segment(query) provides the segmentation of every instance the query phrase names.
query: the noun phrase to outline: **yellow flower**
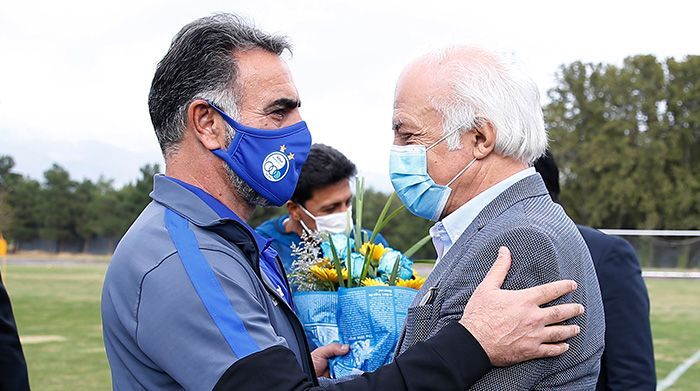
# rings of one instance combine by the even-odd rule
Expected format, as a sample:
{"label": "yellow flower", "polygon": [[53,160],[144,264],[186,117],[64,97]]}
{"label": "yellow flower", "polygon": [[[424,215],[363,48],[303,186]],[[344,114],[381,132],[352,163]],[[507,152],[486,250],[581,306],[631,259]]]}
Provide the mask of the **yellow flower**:
{"label": "yellow flower", "polygon": [[383,244],[371,244],[366,242],[360,247],[360,252],[362,255],[366,255],[367,251],[371,251],[370,259],[374,261],[379,261],[384,254],[391,250],[384,248]]}
{"label": "yellow flower", "polygon": [[323,268],[331,268],[331,264],[329,259],[328,258],[324,258],[316,264],[316,265]]}
{"label": "yellow flower", "polygon": [[387,284],[383,282],[376,280],[372,278],[366,278],[362,281],[362,285],[365,286],[387,286]]}
{"label": "yellow flower", "polygon": [[405,287],[420,290],[426,279],[425,277],[421,277],[415,274],[415,278],[407,280],[399,279],[396,285],[397,286]]}
{"label": "yellow flower", "polygon": [[[336,282],[338,281],[338,275],[336,270],[315,265],[309,269],[312,274],[321,281]],[[347,269],[342,269],[342,276],[345,281],[348,277]]]}

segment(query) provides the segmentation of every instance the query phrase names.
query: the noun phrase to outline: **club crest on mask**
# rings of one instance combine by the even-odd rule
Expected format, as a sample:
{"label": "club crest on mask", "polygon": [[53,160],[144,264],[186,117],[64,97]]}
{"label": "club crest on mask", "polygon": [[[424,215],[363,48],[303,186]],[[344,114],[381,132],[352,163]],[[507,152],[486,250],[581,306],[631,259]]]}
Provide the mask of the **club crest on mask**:
{"label": "club crest on mask", "polygon": [[283,179],[288,173],[290,165],[290,160],[294,160],[294,154],[291,152],[285,155],[287,149],[285,145],[281,145],[279,151],[275,151],[267,155],[263,161],[262,168],[263,174],[266,179],[272,182],[277,182]]}

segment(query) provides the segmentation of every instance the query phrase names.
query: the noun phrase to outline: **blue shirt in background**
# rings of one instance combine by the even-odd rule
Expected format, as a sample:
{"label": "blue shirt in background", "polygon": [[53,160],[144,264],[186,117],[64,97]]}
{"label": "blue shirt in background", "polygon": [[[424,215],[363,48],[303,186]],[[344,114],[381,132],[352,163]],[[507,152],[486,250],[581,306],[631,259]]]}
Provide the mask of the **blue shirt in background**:
{"label": "blue shirt in background", "polygon": [[[272,218],[264,222],[256,228],[257,232],[264,237],[272,240],[271,246],[278,254],[288,275],[291,271],[291,267],[293,260],[291,248],[291,244],[299,245],[301,238],[296,232],[285,232],[284,221],[288,219],[290,215],[286,214],[281,216]],[[380,233],[375,238],[374,242],[385,246],[389,245]],[[369,238],[371,231],[362,229],[363,237]]]}

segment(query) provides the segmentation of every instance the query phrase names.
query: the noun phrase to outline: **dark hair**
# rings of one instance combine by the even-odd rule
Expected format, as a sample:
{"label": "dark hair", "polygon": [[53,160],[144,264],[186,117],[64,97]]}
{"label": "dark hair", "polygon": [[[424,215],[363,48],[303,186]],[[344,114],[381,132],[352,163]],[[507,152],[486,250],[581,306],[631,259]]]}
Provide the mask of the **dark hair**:
{"label": "dark hair", "polygon": [[239,100],[235,93],[237,67],[233,55],[235,51],[259,48],[278,55],[292,48],[285,37],[270,35],[259,30],[236,15],[224,13],[198,19],[183,27],[174,38],[168,51],[158,65],[153,79],[148,99],[150,116],[162,151],[164,155],[181,141],[185,125],[188,105],[197,98],[214,100],[224,110],[233,116],[237,115],[236,105]]}
{"label": "dark hair", "polygon": [[542,177],[546,187],[553,201],[559,203],[560,188],[559,179],[559,170],[554,159],[554,158],[549,150],[547,150],[544,155],[537,159],[534,164],[535,169]]}
{"label": "dark hair", "polygon": [[312,144],[309,154],[300,174],[299,180],[292,198],[293,201],[301,205],[313,197],[314,190],[334,184],[344,179],[347,179],[355,175],[357,171],[356,166],[347,157],[337,150],[329,146],[322,144]]}

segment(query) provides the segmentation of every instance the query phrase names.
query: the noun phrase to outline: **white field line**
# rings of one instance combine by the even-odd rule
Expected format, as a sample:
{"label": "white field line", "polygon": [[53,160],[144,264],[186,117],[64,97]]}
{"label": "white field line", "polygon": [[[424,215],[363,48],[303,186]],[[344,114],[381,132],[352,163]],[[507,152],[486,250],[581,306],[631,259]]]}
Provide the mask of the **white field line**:
{"label": "white field line", "polygon": [[696,237],[700,236],[700,230],[647,230],[625,229],[605,229],[601,228],[600,231],[605,233],[609,235],[626,236],[655,236],[666,237],[670,236],[691,237]]}
{"label": "white field line", "polygon": [[58,335],[21,335],[20,340],[21,344],[25,345],[30,344],[36,344],[54,342],[61,342],[66,340],[66,338],[62,336]]}
{"label": "white field line", "polygon": [[663,278],[686,279],[700,279],[700,272],[686,271],[661,271],[647,270],[643,270],[641,275],[645,278]]}
{"label": "white field line", "polygon": [[662,391],[673,385],[687,370],[700,360],[700,349],[698,351],[677,367],[670,373],[667,377],[657,384],[657,391]]}

